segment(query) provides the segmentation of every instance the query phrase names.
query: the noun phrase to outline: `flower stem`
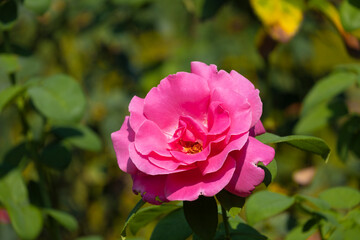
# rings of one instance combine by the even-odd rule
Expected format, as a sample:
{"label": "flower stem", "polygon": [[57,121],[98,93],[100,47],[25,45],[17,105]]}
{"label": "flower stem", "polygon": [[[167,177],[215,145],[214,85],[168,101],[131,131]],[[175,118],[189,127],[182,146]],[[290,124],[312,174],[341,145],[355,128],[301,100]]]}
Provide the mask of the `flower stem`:
{"label": "flower stem", "polygon": [[225,231],[225,239],[227,240],[231,240],[228,219],[227,213],[224,207],[222,205],[221,207],[223,220]]}

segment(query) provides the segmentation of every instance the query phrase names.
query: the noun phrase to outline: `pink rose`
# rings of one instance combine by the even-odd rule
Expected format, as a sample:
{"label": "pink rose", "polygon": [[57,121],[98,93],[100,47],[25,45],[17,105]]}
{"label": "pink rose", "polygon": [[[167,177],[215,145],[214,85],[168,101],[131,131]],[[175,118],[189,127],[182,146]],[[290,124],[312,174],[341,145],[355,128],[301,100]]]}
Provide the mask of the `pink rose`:
{"label": "pink rose", "polygon": [[0,223],[10,223],[10,219],[8,214],[6,210],[4,209],[0,209]]}
{"label": "pink rose", "polygon": [[129,105],[130,116],[126,116],[121,129],[111,135],[119,166],[125,172],[131,174],[133,181],[133,191],[141,194],[145,201],[156,204],[167,201],[181,200],[192,201],[197,199],[199,195],[214,196],[224,188],[230,192],[242,197],[248,196],[254,188],[264,180],[264,171],[256,164],[261,162],[265,165],[269,164],[274,157],[274,149],[258,141],[253,137],[266,132],[260,120],[262,112],[262,104],[258,91],[250,81],[235,71],[228,73],[222,70],[218,72],[215,65],[209,65],[199,62],[191,62],[191,73],[181,72],[164,78],[157,87],[152,88],[145,98],[133,97]]}

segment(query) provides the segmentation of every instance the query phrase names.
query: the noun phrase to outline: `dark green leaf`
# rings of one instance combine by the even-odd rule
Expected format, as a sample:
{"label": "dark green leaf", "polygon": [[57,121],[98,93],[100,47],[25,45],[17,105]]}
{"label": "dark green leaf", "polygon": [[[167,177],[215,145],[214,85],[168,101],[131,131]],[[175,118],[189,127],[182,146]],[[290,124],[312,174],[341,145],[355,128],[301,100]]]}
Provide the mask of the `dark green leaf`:
{"label": "dark green leaf", "polygon": [[71,144],[75,146],[86,150],[95,151],[100,151],[102,146],[101,140],[99,138],[91,129],[85,126],[81,125],[77,126],[58,126],[53,128],[52,131],[58,137],[63,139]]}
{"label": "dark green leaf", "polygon": [[200,238],[205,240],[209,239],[213,239],[215,235],[218,222],[218,214],[217,205],[216,201],[214,197],[208,197],[200,196],[197,200],[193,201],[184,201],[184,213],[187,221],[194,233],[200,237]]}
{"label": "dark green leaf", "polygon": [[16,55],[12,54],[0,54],[0,72],[4,72],[5,74],[9,74],[14,73],[18,71],[20,67],[19,65],[18,58]]}
{"label": "dark green leaf", "polygon": [[183,209],[177,209],[169,214],[165,217],[159,221],[151,235],[151,240],[166,240],[170,239],[175,240],[180,240],[187,239],[192,233],[192,231],[189,225],[186,220]]}
{"label": "dark green leaf", "polygon": [[59,143],[53,143],[46,146],[41,154],[40,159],[41,162],[47,166],[54,169],[59,170],[63,170],[67,168],[71,161],[71,154],[69,150],[63,145]]}
{"label": "dark green leaf", "polygon": [[138,203],[136,205],[131,211],[128,216],[126,221],[122,229],[121,233],[121,237],[124,238],[126,237],[126,229],[128,225],[133,219],[136,215],[137,213],[140,209],[145,203],[141,198]]}
{"label": "dark green leaf", "polygon": [[[352,149],[352,144],[357,141],[355,141],[356,137],[360,134],[360,117],[355,115],[353,116],[352,116],[343,124],[339,130],[339,134],[337,142],[337,150],[339,155],[342,160],[347,160],[348,156],[349,149]],[[358,148],[358,144],[354,149]]]}
{"label": "dark green leaf", "polygon": [[228,2],[228,0],[205,0],[202,10],[201,16],[201,20],[206,20],[212,17],[219,11],[222,6]]}
{"label": "dark green leaf", "polygon": [[152,206],[145,208],[140,209],[129,224],[130,231],[135,235],[142,227],[146,226],[146,225],[160,216],[168,213],[180,207],[179,205],[169,204],[161,204],[163,205],[156,206]]}
{"label": "dark green leaf", "polygon": [[24,143],[22,143],[18,145],[9,150],[5,155],[3,159],[0,164],[0,178],[4,177],[4,176],[18,166],[22,159],[27,156],[26,144]]}
{"label": "dark green leaf", "polygon": [[44,209],[44,212],[50,216],[63,226],[70,231],[75,231],[78,227],[78,223],[76,219],[71,215],[65,212],[53,209]]}
{"label": "dark green leaf", "polygon": [[246,208],[245,208],[247,220],[250,225],[253,225],[258,222],[265,219],[278,214],[290,207],[294,202],[294,198],[290,197],[277,193],[266,191],[257,192],[250,196],[246,203]]}
{"label": "dark green leaf", "polygon": [[341,2],[340,9],[339,9],[341,21],[343,26],[345,30],[349,32],[360,28],[360,5],[358,0],[345,0]]}
{"label": "dark green leaf", "polygon": [[100,236],[94,235],[90,236],[87,236],[76,238],[76,240],[103,240],[104,238]]}
{"label": "dark green leaf", "polygon": [[277,164],[275,159],[274,159],[266,166],[264,166],[261,162],[257,165],[260,167],[264,170],[265,176],[263,181],[266,186],[267,186],[272,182],[273,182],[277,174]]}
{"label": "dark green leaf", "polygon": [[[243,239],[250,240],[264,240],[268,239],[267,237],[261,234],[255,229],[248,225],[243,223],[240,223],[235,229],[231,228],[230,230],[230,234],[231,240],[245,240]],[[221,230],[217,231],[216,235],[215,240],[224,240],[226,235],[225,236],[224,224],[220,224],[219,229]]]}
{"label": "dark green leaf", "polygon": [[216,197],[221,204],[225,209],[229,211],[232,207],[235,207],[242,208],[245,203],[245,198],[235,195],[225,190],[223,190],[217,194]]}
{"label": "dark green leaf", "polygon": [[274,134],[269,133],[265,133],[257,137],[258,140],[266,144],[275,143],[286,143],[291,145],[292,146],[300,149],[306,151],[319,155],[326,161],[328,160],[330,153],[330,149],[326,143],[321,139],[316,137],[308,136],[296,135],[292,135],[284,137],[281,137]]}
{"label": "dark green leaf", "polygon": [[351,72],[335,72],[325,78],[319,80],[306,96],[303,103],[303,107],[301,115],[304,116],[310,112],[315,107],[322,102],[332,98],[341,93],[351,86],[356,83],[357,75]]}
{"label": "dark green leaf", "polygon": [[36,13],[36,14],[41,15],[45,13],[49,7],[51,3],[51,0],[25,0],[24,2],[24,6],[29,9]]}
{"label": "dark green leaf", "polygon": [[42,215],[39,209],[29,204],[26,186],[22,178],[20,171],[14,170],[6,176],[0,180],[0,201],[5,207],[8,212],[14,229],[20,238],[27,239],[35,239],[39,234],[43,226],[43,222]]}
{"label": "dark green leaf", "polygon": [[6,0],[8,1],[4,1],[0,2],[0,29],[9,30],[14,24],[17,18],[18,14],[18,8],[16,0]]}
{"label": "dark green leaf", "polygon": [[329,203],[331,207],[335,208],[344,209],[349,209],[356,206],[356,205],[360,204],[360,193],[358,190],[348,187],[336,187],[324,191],[320,193],[319,198]]}
{"label": "dark green leaf", "polygon": [[302,231],[305,232],[309,231],[311,229],[316,225],[318,224],[321,219],[322,218],[315,217],[310,219],[304,224]]}
{"label": "dark green leaf", "polygon": [[47,117],[59,121],[74,122],[80,120],[84,112],[86,103],[84,94],[79,84],[72,78],[66,75],[55,75],[48,78],[42,80],[38,82],[38,84],[31,85],[28,90],[28,92],[36,108],[43,114]]}
{"label": "dark green leaf", "polygon": [[21,86],[17,85],[13,86],[11,86],[0,92],[0,114],[4,108],[9,104],[19,95],[25,90],[25,88]]}

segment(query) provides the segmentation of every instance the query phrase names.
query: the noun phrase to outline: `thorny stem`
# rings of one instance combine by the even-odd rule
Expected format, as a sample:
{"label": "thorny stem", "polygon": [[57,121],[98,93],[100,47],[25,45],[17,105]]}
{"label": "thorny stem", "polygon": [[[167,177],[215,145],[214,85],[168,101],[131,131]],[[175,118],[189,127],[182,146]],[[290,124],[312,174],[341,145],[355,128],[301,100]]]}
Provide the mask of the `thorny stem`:
{"label": "thorny stem", "polygon": [[221,207],[223,220],[225,231],[225,240],[231,240],[229,228],[228,217],[225,209],[222,205]]}

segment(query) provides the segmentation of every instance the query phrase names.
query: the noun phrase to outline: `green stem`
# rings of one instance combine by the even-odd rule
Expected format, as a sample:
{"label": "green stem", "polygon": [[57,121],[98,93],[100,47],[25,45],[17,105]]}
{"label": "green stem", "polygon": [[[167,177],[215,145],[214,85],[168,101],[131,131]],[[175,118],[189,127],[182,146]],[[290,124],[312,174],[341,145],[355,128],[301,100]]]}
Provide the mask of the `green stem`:
{"label": "green stem", "polygon": [[225,209],[222,205],[221,207],[223,220],[225,231],[225,239],[227,240],[231,240],[230,234],[230,230],[228,229],[230,229],[228,221],[228,217]]}

